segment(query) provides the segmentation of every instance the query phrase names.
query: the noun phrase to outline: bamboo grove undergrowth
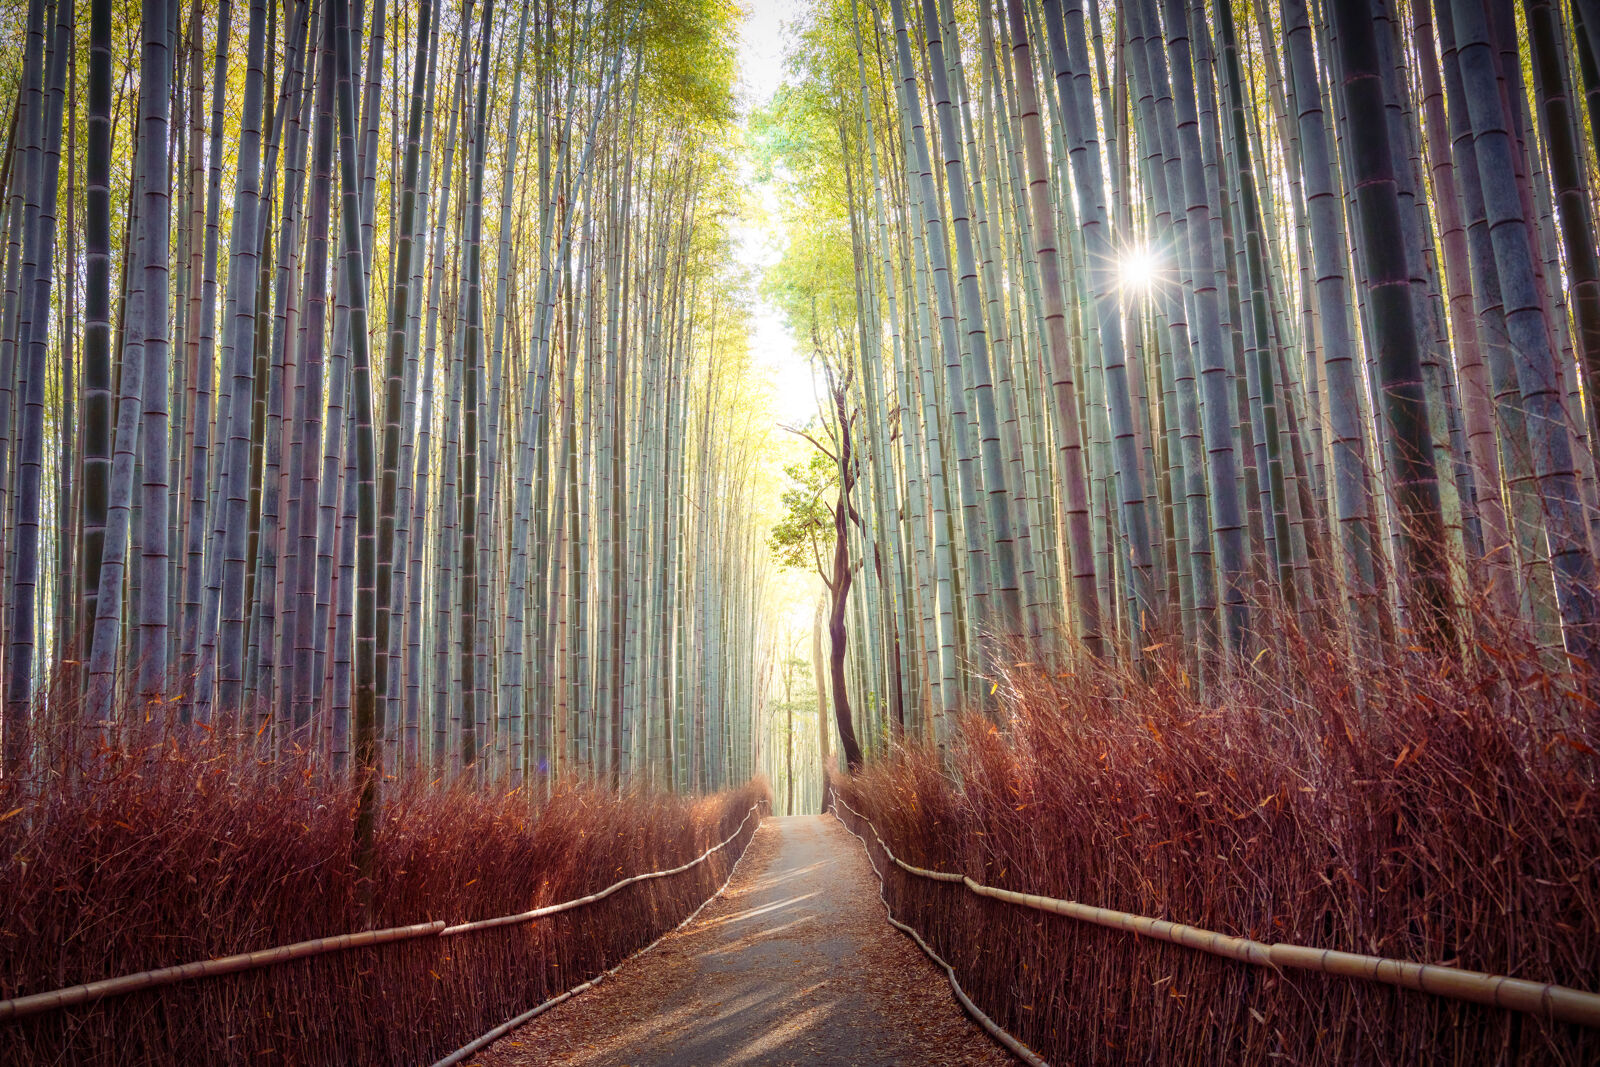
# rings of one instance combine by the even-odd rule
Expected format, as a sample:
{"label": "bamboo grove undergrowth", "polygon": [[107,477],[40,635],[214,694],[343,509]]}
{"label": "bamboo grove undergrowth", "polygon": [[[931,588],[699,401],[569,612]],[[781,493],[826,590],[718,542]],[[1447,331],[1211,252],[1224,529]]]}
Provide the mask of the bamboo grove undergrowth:
{"label": "bamboo grove undergrowth", "polygon": [[[816,0],[798,32],[789,80],[754,124],[766,176],[785,203],[792,239],[767,288],[843,392],[823,426],[841,531],[855,577],[847,667],[867,756],[903,736],[945,745],[959,711],[994,705],[995,687],[1020,666],[1089,671],[1095,663],[1173,681],[1200,699],[1224,699],[1232,680],[1285,663],[1285,643],[1307,635],[1344,663],[1413,660],[1439,670],[1516,646],[1558,678],[1588,678],[1600,663],[1597,608],[1594,384],[1600,374],[1595,230],[1598,17],[1558,0]],[[792,529],[773,536],[778,559],[794,564]]]}
{"label": "bamboo grove undergrowth", "polygon": [[62,772],[152,720],[183,728],[239,727],[264,757],[303,750],[334,779],[356,770],[514,788],[573,773],[678,790],[721,790],[754,774],[768,645],[757,489],[763,428],[751,408],[744,308],[726,262],[738,191],[728,173],[736,142],[732,8],[696,0],[563,5],[541,0],[146,0],[31,0],[8,8],[0,93],[7,114],[0,223],[0,485],[5,486],[0,612],[6,778]]}

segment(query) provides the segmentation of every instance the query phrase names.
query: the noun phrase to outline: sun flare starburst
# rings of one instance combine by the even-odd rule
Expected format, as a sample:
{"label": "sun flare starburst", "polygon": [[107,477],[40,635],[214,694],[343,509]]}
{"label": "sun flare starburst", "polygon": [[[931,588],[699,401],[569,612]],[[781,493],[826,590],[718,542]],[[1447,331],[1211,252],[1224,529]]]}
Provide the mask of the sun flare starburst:
{"label": "sun flare starburst", "polygon": [[1129,246],[1118,255],[1116,266],[1118,286],[1127,295],[1142,295],[1148,292],[1160,281],[1165,265],[1160,255],[1146,244]]}

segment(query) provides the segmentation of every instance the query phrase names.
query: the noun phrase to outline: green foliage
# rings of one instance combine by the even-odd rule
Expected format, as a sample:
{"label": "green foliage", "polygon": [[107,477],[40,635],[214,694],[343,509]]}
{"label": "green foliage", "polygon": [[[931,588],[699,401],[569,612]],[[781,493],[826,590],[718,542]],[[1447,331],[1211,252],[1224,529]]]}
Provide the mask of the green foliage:
{"label": "green foliage", "polygon": [[858,309],[851,251],[850,206],[846,199],[844,169],[846,146],[852,154],[862,151],[859,93],[848,0],[826,0],[816,5],[790,59],[791,75],[769,104],[751,115],[750,131],[757,180],[774,188],[781,204],[780,217],[788,238],[781,261],[768,272],[762,290],[783,312],[796,336],[831,340],[840,333],[849,338]]}
{"label": "green foliage", "polygon": [[637,8],[640,25],[640,51],[638,61],[655,105],[709,130],[725,126],[734,121],[733,86],[737,75],[736,28],[740,13],[737,6],[724,0],[651,0]]}
{"label": "green foliage", "polygon": [[771,529],[768,541],[774,559],[782,566],[794,569],[823,569],[824,546],[834,537],[834,514],[827,498],[837,492],[838,468],[831,458],[815,451],[807,461],[785,465],[784,471],[788,484],[781,496],[783,516]]}

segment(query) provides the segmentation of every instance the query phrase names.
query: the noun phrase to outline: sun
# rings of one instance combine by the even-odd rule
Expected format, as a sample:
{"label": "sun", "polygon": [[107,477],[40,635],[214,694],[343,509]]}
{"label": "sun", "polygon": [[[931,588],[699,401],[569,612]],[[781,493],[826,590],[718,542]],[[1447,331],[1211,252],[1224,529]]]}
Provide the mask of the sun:
{"label": "sun", "polygon": [[1153,288],[1161,276],[1164,265],[1160,256],[1147,246],[1141,244],[1125,248],[1118,257],[1116,268],[1119,287],[1126,293],[1143,294]]}

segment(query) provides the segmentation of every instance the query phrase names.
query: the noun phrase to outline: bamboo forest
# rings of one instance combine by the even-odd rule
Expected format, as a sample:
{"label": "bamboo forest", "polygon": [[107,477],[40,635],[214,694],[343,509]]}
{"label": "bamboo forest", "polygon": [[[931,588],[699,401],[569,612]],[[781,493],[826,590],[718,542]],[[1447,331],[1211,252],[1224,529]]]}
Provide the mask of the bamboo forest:
{"label": "bamboo forest", "polygon": [[1579,0],[0,0],[0,1063],[944,1064],[1595,1063],[1600,1041],[1600,5]]}

